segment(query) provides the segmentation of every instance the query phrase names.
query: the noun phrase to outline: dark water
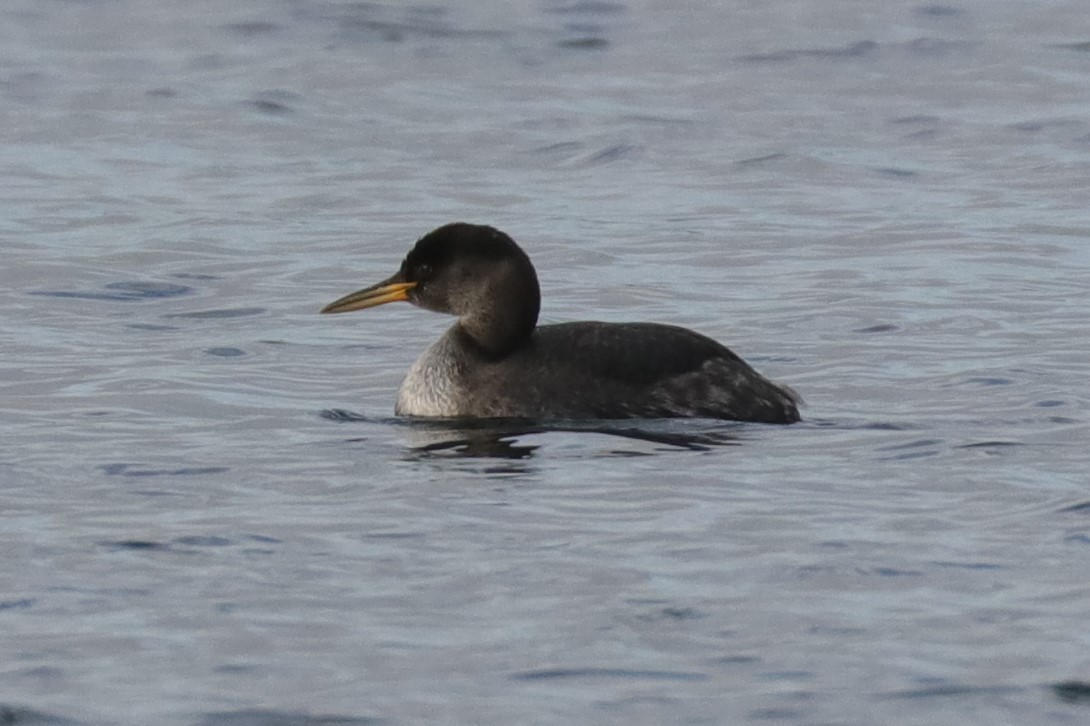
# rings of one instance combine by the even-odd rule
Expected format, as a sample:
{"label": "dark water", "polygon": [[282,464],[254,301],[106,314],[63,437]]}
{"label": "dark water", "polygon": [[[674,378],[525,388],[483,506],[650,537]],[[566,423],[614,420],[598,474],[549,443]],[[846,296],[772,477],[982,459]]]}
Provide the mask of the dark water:
{"label": "dark water", "polygon": [[[0,719],[3,723],[240,725],[446,723],[1083,724],[1090,718],[1090,499],[1086,363],[1090,337],[1090,15],[1082,2],[672,4],[580,1],[419,5],[331,2],[153,3],[7,2],[0,11],[0,250]],[[414,356],[450,322],[404,305],[330,319],[315,313],[325,302],[389,274],[418,235],[455,218],[496,224],[522,242],[540,268],[546,322],[586,318],[672,322],[707,332],[806,397],[805,423],[785,428],[688,421],[576,426],[556,430],[408,425],[390,416],[398,382]]]}

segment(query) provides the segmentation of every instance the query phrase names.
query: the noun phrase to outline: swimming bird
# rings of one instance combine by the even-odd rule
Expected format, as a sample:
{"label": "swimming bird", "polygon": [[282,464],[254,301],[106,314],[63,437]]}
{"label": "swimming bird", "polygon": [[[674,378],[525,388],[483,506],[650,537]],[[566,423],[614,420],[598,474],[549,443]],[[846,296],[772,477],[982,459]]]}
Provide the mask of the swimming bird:
{"label": "swimming bird", "polygon": [[454,418],[597,419],[700,417],[766,423],[793,423],[799,420],[797,393],[767,379],[722,344],[687,328],[655,323],[572,322],[537,326],[541,294],[536,272],[527,254],[506,234],[492,227],[458,222],[442,226],[420,238],[392,277],[329,303],[320,312],[338,314],[404,300],[424,309],[459,316],[453,326],[415,361],[399,389],[396,415]]}

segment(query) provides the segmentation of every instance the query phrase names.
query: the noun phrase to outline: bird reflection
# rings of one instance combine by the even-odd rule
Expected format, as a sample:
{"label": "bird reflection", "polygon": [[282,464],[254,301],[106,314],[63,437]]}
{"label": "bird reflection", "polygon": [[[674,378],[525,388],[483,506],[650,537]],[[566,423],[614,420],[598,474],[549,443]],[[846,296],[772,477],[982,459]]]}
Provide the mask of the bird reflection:
{"label": "bird reflection", "polygon": [[[523,460],[531,458],[542,445],[523,442],[524,437],[552,433],[598,434],[667,447],[673,450],[706,451],[740,444],[740,425],[713,421],[646,420],[635,426],[631,420],[603,421],[559,421],[546,424],[518,419],[445,420],[387,419],[381,421],[401,427],[410,441],[408,451],[413,458],[440,455],[473,458]],[[340,409],[322,411],[322,417],[335,422],[380,422],[373,418]]]}

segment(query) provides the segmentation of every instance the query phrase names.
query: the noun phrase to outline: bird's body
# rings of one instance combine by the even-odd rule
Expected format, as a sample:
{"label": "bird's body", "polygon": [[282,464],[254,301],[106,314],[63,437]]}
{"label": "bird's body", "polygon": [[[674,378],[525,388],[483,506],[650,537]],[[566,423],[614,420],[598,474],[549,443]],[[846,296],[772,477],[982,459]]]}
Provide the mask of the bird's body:
{"label": "bird's body", "polygon": [[681,327],[650,323],[578,322],[536,326],[540,296],[536,275],[528,258],[508,236],[492,228],[458,223],[442,227],[421,239],[393,278],[332,303],[322,312],[345,312],[403,299],[425,308],[459,315],[459,320],[418,358],[401,385],[395,410],[399,415],[453,418],[597,419],[699,417],[770,423],[792,423],[799,420],[796,393],[763,377],[730,350],[710,338]]}

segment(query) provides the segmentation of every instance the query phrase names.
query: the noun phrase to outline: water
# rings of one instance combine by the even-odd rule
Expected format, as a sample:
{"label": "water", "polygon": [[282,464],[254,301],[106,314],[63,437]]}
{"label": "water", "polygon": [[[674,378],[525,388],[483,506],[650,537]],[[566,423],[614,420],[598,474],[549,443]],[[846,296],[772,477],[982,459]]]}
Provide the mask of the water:
{"label": "water", "polygon": [[[1090,281],[1090,18],[1081,2],[671,4],[602,2],[400,4],[323,2],[143,3],[6,2],[2,17],[0,359],[0,719],[8,723],[145,724],[597,723],[980,724],[1085,723],[1090,711],[1090,504],[1086,370]],[[654,320],[691,326],[717,338],[806,397],[805,424],[784,428],[687,421],[541,431],[412,426],[391,417],[398,382],[412,360],[450,321],[403,305],[332,318],[315,314],[325,302],[390,274],[418,235],[454,219],[493,223],[523,243],[540,269],[546,319]]]}

